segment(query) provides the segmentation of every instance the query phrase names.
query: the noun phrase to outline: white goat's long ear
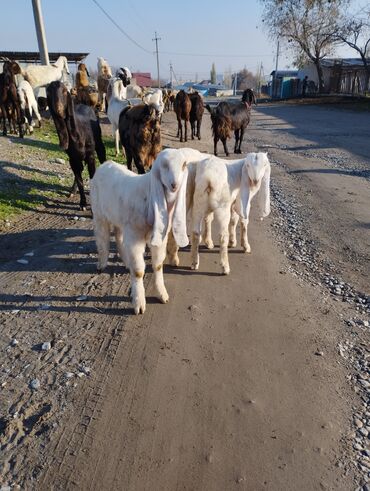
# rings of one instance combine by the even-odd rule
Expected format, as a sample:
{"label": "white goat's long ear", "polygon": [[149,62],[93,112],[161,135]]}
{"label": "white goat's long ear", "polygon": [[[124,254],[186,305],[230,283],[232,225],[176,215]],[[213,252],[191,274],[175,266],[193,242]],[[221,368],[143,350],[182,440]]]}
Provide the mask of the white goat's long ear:
{"label": "white goat's long ear", "polygon": [[188,245],[189,241],[187,234],[186,215],[186,192],[187,188],[188,170],[186,166],[183,172],[183,178],[178,192],[173,216],[172,225],[172,231],[176,242],[179,247],[185,247]]}
{"label": "white goat's long ear", "polygon": [[[261,186],[259,193],[259,202],[261,213],[261,218],[265,218],[269,215],[271,210],[270,205],[270,180],[271,168],[268,162],[266,168],[264,175],[262,179]],[[267,154],[266,157],[267,160]]]}
{"label": "white goat's long ear", "polygon": [[243,166],[242,171],[242,175],[240,191],[240,209],[242,218],[248,219],[249,215],[250,205],[250,195],[249,180],[248,167],[249,163],[247,158]]}
{"label": "white goat's long ear", "polygon": [[151,178],[150,185],[150,197],[151,201],[150,205],[151,209],[150,214],[150,221],[153,225],[151,241],[151,246],[161,246],[166,236],[169,223],[169,218],[166,198],[163,185],[160,178],[159,168],[154,164],[150,173]]}

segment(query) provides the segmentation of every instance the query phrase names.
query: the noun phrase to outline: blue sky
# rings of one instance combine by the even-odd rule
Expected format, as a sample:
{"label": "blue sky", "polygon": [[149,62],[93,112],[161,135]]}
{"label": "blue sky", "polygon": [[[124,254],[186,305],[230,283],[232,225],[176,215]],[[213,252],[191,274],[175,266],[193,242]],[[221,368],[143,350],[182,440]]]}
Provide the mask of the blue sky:
{"label": "blue sky", "polygon": [[[149,53],[139,48],[131,42],[111,23],[91,0],[41,0],[49,51],[63,51],[90,52],[87,65],[96,67],[96,57],[102,56],[115,66],[127,66],[134,71],[149,71],[156,77],[156,63],[154,53],[154,30],[160,37],[159,45],[161,78],[169,77],[169,64],[172,60],[175,74],[183,79],[208,78],[212,62],[216,65],[217,72],[234,71],[245,67],[255,72],[262,61],[264,73],[268,75],[274,67],[276,47],[268,38],[261,26],[261,7],[257,0],[237,0],[230,4],[223,2],[219,4],[211,0],[196,1],[190,0],[181,3],[165,0],[155,2],[144,0],[97,0],[124,30]],[[1,25],[1,49],[31,51],[38,50],[33,17],[31,0],[13,0],[11,9],[7,9],[7,22]],[[282,49],[279,68],[288,68],[291,62],[289,55]],[[342,51],[345,56],[355,56],[352,51]]]}

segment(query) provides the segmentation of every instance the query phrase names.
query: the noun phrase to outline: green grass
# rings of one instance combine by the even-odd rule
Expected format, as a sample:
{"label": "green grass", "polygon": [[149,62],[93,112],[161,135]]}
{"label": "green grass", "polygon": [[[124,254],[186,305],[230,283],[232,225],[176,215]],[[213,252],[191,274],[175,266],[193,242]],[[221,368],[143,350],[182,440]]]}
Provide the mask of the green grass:
{"label": "green grass", "polygon": [[[48,200],[66,197],[73,182],[73,174],[69,167],[68,156],[59,146],[59,139],[52,120],[43,120],[41,128],[34,128],[33,136],[22,139],[16,138],[12,139],[15,148],[20,155],[14,162],[0,160],[0,174],[1,178],[0,187],[0,223],[22,213],[36,209],[47,204]],[[112,137],[103,136],[103,140],[106,149],[107,159],[115,159],[115,145]],[[65,160],[66,164],[49,164],[47,168],[43,169],[42,160],[51,161],[57,157]],[[34,164],[27,162],[27,156],[31,162],[33,157],[37,157],[37,169]],[[84,168],[83,177],[88,178],[87,168]],[[50,171],[50,165],[55,167]]]}

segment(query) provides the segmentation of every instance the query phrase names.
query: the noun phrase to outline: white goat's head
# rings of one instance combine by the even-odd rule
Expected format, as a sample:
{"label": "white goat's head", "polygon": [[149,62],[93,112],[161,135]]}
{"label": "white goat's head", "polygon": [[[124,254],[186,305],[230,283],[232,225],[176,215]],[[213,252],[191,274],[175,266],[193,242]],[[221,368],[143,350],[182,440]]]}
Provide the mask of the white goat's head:
{"label": "white goat's head", "polygon": [[60,56],[54,64],[54,65],[63,71],[64,71],[68,74],[70,74],[69,68],[68,65],[68,61],[66,57],[64,56]]}
{"label": "white goat's head", "polygon": [[270,164],[267,153],[260,152],[256,153],[248,153],[246,156],[242,171],[241,188],[240,192],[241,206],[241,213],[244,218],[248,218],[250,206],[250,202],[254,195],[261,189],[260,197],[261,217],[265,217],[269,215],[270,211],[270,195],[269,191],[270,183]]}
{"label": "white goat's head", "polygon": [[185,247],[188,243],[188,239],[186,229],[186,186],[188,173],[187,168],[187,162],[185,157],[179,149],[166,149],[159,154],[153,164],[151,171],[151,187],[150,189],[151,199],[149,211],[149,221],[153,226],[151,241],[151,246],[160,246],[165,239],[172,222],[172,231],[177,244],[181,247]]}

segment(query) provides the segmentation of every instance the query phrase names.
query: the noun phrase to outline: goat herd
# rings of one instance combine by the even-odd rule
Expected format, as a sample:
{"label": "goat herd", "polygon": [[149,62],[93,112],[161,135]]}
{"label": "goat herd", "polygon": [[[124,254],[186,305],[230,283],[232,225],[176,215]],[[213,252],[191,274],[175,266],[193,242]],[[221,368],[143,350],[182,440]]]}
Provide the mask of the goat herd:
{"label": "goat herd", "polygon": [[[241,246],[246,253],[251,251],[247,233],[251,201],[258,192],[260,199],[261,219],[270,214],[270,164],[266,153],[250,153],[240,160],[226,160],[216,157],[218,139],[223,143],[225,154],[229,155],[226,142],[233,130],[235,137],[234,153],[240,153],[244,132],[250,120],[251,105],[254,100],[253,90],[246,89],[241,101],[235,103],[221,102],[214,108],[204,104],[201,94],[154,89],[145,90],[131,83],[131,74],[128,68],[120,68],[114,77],[104,58],[98,58],[98,72],[97,91],[91,90],[88,71],[83,63],[79,65],[74,89],[61,81],[68,70],[67,60],[61,56],[53,66],[30,66],[23,69],[14,61],[4,59],[3,72],[0,76],[0,109],[3,122],[3,135],[7,133],[6,118],[11,131],[16,131],[16,125],[21,138],[25,128],[32,132],[32,113],[42,125],[37,103],[48,107],[57,131],[61,147],[66,151],[75,179],[73,190],[79,189],[81,210],[87,206],[82,177],[83,163],[87,164],[90,180],[90,194],[95,236],[98,253],[98,270],[102,271],[107,265],[109,253],[110,235],[113,230],[119,255],[130,271],[132,303],[136,314],[144,313],[146,306],[143,278],[145,269],[144,256],[146,245],[150,246],[155,288],[160,300],[165,304],[169,298],[163,279],[163,264],[167,255],[170,265],[179,266],[178,248],[188,246],[187,217],[191,225],[191,268],[199,268],[199,245],[203,236],[206,247],[213,248],[211,225],[214,217],[218,225],[220,242],[220,262],[223,274],[229,274],[228,247],[236,247],[236,229],[239,219],[241,223]],[[201,122],[205,106],[211,114],[215,156],[187,148],[161,150],[161,127],[162,113],[172,108],[176,114],[180,141],[187,141],[187,123],[191,122],[191,136],[200,138]],[[127,157],[127,167],[111,161],[106,162],[106,154],[99,121],[99,109],[105,109],[112,126],[118,156],[120,141]],[[47,99],[35,98],[40,87],[46,87]],[[95,171],[95,151],[102,165]],[[139,174],[131,172],[133,159]],[[24,78],[17,84],[17,76],[21,74]]]}

